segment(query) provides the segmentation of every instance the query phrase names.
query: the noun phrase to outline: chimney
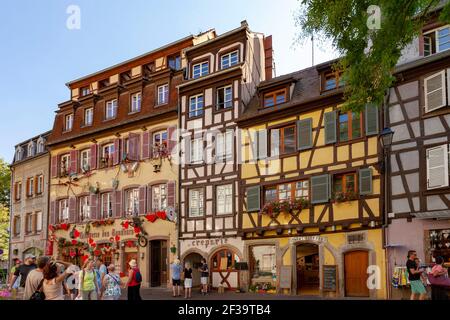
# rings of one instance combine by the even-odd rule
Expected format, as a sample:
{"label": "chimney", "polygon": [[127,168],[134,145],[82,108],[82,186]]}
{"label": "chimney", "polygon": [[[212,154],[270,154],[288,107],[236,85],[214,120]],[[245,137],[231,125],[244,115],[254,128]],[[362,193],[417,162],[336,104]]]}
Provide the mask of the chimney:
{"label": "chimney", "polygon": [[248,24],[246,20],[242,20],[241,23],[241,27],[248,27]]}
{"label": "chimney", "polygon": [[264,38],[264,44],[265,64],[265,69],[264,67],[265,73],[265,80],[269,80],[272,79],[273,69],[273,56],[272,39],[272,35],[269,36]]}

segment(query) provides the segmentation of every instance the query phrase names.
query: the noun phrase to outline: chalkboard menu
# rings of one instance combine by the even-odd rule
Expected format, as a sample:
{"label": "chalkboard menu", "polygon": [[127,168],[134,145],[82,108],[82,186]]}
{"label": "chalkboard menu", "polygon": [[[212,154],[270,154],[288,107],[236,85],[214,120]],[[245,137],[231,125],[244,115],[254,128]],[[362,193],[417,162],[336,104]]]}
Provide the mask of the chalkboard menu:
{"label": "chalkboard menu", "polygon": [[280,273],[280,277],[279,288],[282,289],[291,289],[292,275],[292,266],[281,266]]}
{"label": "chalkboard menu", "polygon": [[337,266],[335,265],[323,265],[323,291],[336,291],[337,287]]}

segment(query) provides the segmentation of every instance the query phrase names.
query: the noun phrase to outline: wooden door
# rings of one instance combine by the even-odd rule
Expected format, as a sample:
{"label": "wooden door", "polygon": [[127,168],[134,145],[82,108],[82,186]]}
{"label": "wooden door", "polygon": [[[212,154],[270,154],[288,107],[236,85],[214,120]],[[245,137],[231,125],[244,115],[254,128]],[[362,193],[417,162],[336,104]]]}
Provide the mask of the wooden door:
{"label": "wooden door", "polygon": [[155,240],[150,242],[151,248],[151,264],[150,262],[151,270],[151,287],[158,287],[167,283],[167,241],[161,240]]}
{"label": "wooden door", "polygon": [[368,262],[368,251],[353,251],[345,254],[344,258],[345,260],[344,264],[345,280],[345,295],[349,297],[369,297],[369,290],[367,286],[367,280],[368,276],[367,272]]}

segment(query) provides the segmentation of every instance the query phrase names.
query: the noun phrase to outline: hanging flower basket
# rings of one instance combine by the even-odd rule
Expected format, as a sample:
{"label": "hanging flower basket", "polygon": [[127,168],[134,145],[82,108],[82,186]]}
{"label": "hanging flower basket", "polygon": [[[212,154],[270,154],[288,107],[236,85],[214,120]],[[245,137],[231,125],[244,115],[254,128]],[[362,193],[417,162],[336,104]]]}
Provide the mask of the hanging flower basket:
{"label": "hanging flower basket", "polygon": [[170,249],[170,250],[172,254],[176,254],[177,250],[177,248],[173,245]]}

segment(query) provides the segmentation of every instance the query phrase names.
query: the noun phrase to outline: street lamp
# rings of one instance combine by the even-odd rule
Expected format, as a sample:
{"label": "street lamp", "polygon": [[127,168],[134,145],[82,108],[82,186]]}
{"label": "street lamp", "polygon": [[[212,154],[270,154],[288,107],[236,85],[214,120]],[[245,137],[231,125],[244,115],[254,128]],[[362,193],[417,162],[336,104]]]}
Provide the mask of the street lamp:
{"label": "street lamp", "polygon": [[385,149],[390,147],[392,143],[394,133],[395,132],[390,129],[392,128],[387,127],[383,129],[379,136],[380,141],[383,148]]}

